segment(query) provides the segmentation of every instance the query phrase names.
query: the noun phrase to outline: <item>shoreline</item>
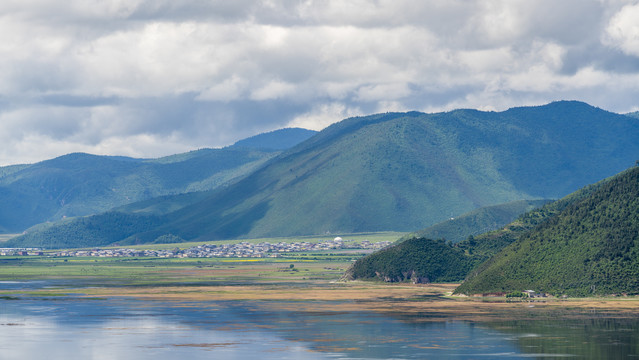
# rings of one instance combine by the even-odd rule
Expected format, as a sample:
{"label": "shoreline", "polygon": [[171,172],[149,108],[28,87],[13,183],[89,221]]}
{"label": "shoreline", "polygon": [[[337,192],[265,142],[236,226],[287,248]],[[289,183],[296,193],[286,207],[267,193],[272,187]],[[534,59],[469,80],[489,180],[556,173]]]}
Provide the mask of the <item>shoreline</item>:
{"label": "shoreline", "polygon": [[0,290],[0,300],[11,301],[24,296],[31,298],[62,300],[66,298],[128,298],[145,301],[192,303],[202,306],[218,304],[222,302],[252,302],[263,307],[310,312],[341,312],[366,311],[415,317],[423,316],[422,320],[413,317],[412,321],[439,321],[447,320],[490,321],[504,320],[516,314],[521,318],[576,318],[604,316],[609,317],[639,317],[639,297],[591,298],[571,298],[565,299],[549,298],[520,301],[494,297],[486,298],[450,296],[457,284],[428,284],[424,285],[367,283],[363,282],[315,282],[293,287],[282,284],[219,285],[211,286],[121,286],[74,288]]}

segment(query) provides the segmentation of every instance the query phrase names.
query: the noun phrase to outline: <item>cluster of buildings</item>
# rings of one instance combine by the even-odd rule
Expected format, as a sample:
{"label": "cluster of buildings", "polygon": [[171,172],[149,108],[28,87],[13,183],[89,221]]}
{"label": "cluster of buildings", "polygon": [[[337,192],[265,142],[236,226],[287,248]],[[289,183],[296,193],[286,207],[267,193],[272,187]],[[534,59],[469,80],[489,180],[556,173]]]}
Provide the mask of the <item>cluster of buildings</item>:
{"label": "cluster of buildings", "polygon": [[41,249],[37,248],[0,248],[0,256],[38,256],[43,255],[43,253]]}
{"label": "cluster of buildings", "polygon": [[41,249],[0,249],[0,255],[43,255],[63,257],[136,257],[182,258],[247,257],[259,258],[266,257],[277,257],[283,253],[292,252],[323,251],[337,249],[365,249],[376,250],[384,248],[390,245],[390,241],[372,242],[364,240],[359,243],[346,241],[338,237],[334,239],[321,242],[298,242],[288,243],[284,242],[274,243],[264,242],[256,244],[245,242],[230,244],[208,244],[195,246],[187,249],[160,250],[118,249],[68,250],[43,253]]}

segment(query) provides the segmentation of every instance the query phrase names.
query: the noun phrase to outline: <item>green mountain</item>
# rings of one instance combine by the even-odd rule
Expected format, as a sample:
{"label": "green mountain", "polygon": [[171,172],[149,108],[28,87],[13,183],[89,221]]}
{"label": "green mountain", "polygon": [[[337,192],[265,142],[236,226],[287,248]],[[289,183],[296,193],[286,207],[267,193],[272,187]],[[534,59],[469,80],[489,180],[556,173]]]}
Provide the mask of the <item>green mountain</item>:
{"label": "green mountain", "polygon": [[445,221],[405,236],[400,241],[412,238],[442,239],[456,243],[466,239],[470,236],[474,236],[489,232],[501,228],[515,220],[522,214],[542,206],[551,200],[521,200],[502,204],[484,207]]}
{"label": "green mountain", "polygon": [[277,236],[393,230],[406,231],[427,227],[477,208],[523,199],[558,198],[596,180],[612,175],[633,164],[639,156],[639,121],[627,116],[607,112],[583,103],[571,101],[552,103],[544,106],[517,108],[502,112],[486,112],[463,110],[434,114],[410,113],[391,113],[346,119],[327,128],[311,138],[286,151],[238,182],[217,190],[202,200],[165,215],[162,225],[150,231],[141,231],[125,240],[131,242],[150,242],[165,234],[173,234],[187,240],[209,240],[229,238]]}
{"label": "green mountain", "polygon": [[260,148],[261,142],[272,148],[282,148],[306,139],[315,132],[300,129],[287,129],[253,137],[249,142],[220,149],[204,149],[157,159],[137,159],[122,157],[99,156],[79,153],[71,154],[34,164],[4,167],[0,168],[0,232],[19,232],[38,223],[103,212],[118,206],[163,195],[209,190],[231,182],[251,172],[278,154],[279,150]]}
{"label": "green mountain", "polygon": [[349,119],[333,125],[292,149],[241,181],[201,202],[172,214],[171,221],[146,238],[152,239],[162,232],[176,233],[186,239],[274,236],[392,230],[407,231],[426,227],[480,207],[529,198],[558,198],[598,179],[615,174],[633,163],[639,154],[639,143],[635,141],[639,130],[639,122],[628,117],[607,112],[579,102],[560,102],[538,107],[512,109],[501,113],[464,110],[436,114],[410,113],[383,114]]}
{"label": "green mountain", "polygon": [[458,248],[450,245],[443,240],[435,240],[423,238],[411,238],[401,243],[382,250],[358,260],[347,270],[343,278],[349,280],[359,279],[368,280],[375,279],[387,282],[401,282],[410,280],[416,283],[443,282],[453,282],[462,280],[473,267],[473,259]]}
{"label": "green mountain", "polygon": [[521,291],[531,289],[556,295],[563,294],[574,296],[617,294],[622,293],[639,294],[639,167],[634,167],[603,183],[587,197],[574,202],[556,215],[525,234],[470,274],[464,283],[457,289],[455,293],[468,294]]}
{"label": "green mountain", "polygon": [[[381,250],[356,261],[345,273],[344,278],[350,280],[358,279],[367,280],[400,281],[412,280],[419,283],[428,278],[431,282],[440,281],[461,281],[475,268],[536,227],[560,213],[564,209],[590,196],[611,179],[606,179],[594,184],[583,188],[557,201],[548,203],[539,208],[537,207],[547,201],[531,202],[526,206],[527,202],[517,202],[483,208],[459,217],[460,226],[453,226],[457,219],[439,224],[427,229],[408,235],[389,248]],[[434,237],[428,238],[427,234],[434,235],[439,230],[452,232],[456,236],[462,233],[474,232],[485,223],[485,219],[490,219],[505,211],[512,211],[509,216],[516,219],[504,227],[475,236],[469,234],[465,240],[455,243],[451,241],[445,242]],[[528,206],[536,208],[517,217],[515,210],[525,210]],[[426,256],[406,256],[407,252],[423,254],[425,250],[430,253]],[[478,219],[477,223],[472,221]]]}

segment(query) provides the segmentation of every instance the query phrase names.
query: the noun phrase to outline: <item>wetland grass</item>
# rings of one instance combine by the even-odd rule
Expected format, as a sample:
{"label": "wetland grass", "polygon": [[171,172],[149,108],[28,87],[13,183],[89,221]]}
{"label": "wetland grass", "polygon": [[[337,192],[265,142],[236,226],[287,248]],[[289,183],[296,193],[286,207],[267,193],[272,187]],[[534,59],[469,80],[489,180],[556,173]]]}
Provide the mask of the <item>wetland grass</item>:
{"label": "wetland grass", "polygon": [[11,300],[19,296],[48,297],[78,296],[95,298],[126,297],[148,300],[189,302],[244,301],[258,302],[264,306],[281,307],[302,311],[374,311],[384,313],[399,313],[419,317],[423,322],[452,318],[471,320],[498,320],[517,312],[522,318],[571,314],[578,316],[583,313],[604,313],[636,316],[639,312],[639,299],[635,297],[619,297],[564,299],[550,298],[511,302],[504,298],[477,298],[450,296],[458,284],[422,284],[367,282],[360,281],[346,282],[337,281],[351,262],[337,259],[332,255],[328,254],[320,259],[309,259],[263,258],[259,259],[243,258],[166,259],[160,258],[72,258],[26,257],[5,258],[1,260],[0,281],[53,280],[65,280],[65,283],[43,289],[25,290],[0,289],[0,300]]}

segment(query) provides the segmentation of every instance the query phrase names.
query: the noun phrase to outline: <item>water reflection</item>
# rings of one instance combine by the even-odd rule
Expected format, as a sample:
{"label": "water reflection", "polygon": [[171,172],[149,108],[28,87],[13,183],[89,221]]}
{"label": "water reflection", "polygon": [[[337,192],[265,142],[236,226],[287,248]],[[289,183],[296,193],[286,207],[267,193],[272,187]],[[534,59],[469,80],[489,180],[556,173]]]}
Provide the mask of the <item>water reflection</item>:
{"label": "water reflection", "polygon": [[615,359],[630,358],[639,356],[639,318],[600,318],[589,318],[528,321],[516,320],[487,324],[491,328],[504,333],[513,334],[513,338],[518,347],[527,353],[552,354],[570,354],[581,358],[600,359]]}
{"label": "water reflection", "polygon": [[[92,300],[73,298],[18,299],[0,299],[0,359],[174,359],[182,357],[192,359],[222,358],[227,359],[325,359],[329,358],[368,359],[487,359],[556,358],[567,357],[613,359],[636,356],[639,352],[639,319],[627,319],[575,317],[560,319],[545,318],[521,320],[515,313],[512,320],[482,322],[457,320],[453,317],[444,321],[424,321],[427,315],[383,314],[367,312],[313,310],[313,303],[301,307],[281,302],[222,301],[201,303],[193,302],[165,302],[124,299]],[[318,302],[318,309],[326,309],[326,303]],[[340,303],[330,303],[338,309]]]}
{"label": "water reflection", "polygon": [[[273,333],[259,329],[254,330],[249,327],[242,329],[231,326],[243,321],[227,311],[209,310],[204,313],[189,308],[165,306],[147,306],[137,301],[118,300],[114,301],[52,300],[0,301],[0,351],[2,359],[174,359],[182,357],[193,359],[209,359],[213,357],[231,359],[248,359],[258,357],[265,359],[324,359],[325,355],[311,352],[303,343],[285,340]],[[209,319],[209,326],[202,327],[203,319]]]}

